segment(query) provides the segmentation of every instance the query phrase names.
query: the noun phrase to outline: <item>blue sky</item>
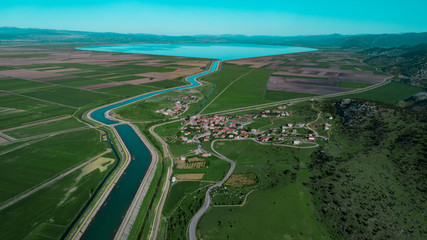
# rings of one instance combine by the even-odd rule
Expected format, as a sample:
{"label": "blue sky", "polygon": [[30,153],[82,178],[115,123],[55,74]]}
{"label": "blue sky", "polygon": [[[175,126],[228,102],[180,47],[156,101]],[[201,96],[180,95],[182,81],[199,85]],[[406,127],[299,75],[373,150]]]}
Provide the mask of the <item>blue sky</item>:
{"label": "blue sky", "polygon": [[195,0],[132,1],[96,0],[69,0],[65,1],[35,0],[1,0],[0,11],[0,26],[5,26],[92,31],[101,32],[142,33],[173,35],[220,34],[273,35],[283,36],[329,34],[335,33],[346,34],[421,32],[427,31],[427,18],[424,13],[427,8],[427,0],[410,0],[404,1],[398,0],[343,1],[331,0],[327,1],[311,0],[302,1],[270,0],[255,1],[247,0],[215,0],[211,1]]}

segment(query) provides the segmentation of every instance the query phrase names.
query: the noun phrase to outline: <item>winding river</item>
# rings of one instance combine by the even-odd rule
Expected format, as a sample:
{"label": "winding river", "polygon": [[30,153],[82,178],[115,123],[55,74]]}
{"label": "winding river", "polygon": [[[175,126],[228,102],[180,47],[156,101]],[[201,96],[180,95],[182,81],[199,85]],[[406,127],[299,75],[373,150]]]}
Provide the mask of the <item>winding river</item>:
{"label": "winding river", "polygon": [[215,61],[209,70],[200,73],[187,78],[191,85],[189,85],[148,93],[106,106],[93,111],[90,115],[92,119],[102,124],[114,127],[131,155],[131,160],[128,166],[103,205],[99,210],[89,225],[81,239],[99,240],[110,239],[114,238],[115,232],[120,226],[122,219],[125,215],[151,163],[151,155],[149,150],[134,130],[129,124],[119,122],[107,117],[110,111],[116,108],[124,106],[153,96],[172,91],[193,88],[202,85],[196,79],[217,70],[220,61]]}

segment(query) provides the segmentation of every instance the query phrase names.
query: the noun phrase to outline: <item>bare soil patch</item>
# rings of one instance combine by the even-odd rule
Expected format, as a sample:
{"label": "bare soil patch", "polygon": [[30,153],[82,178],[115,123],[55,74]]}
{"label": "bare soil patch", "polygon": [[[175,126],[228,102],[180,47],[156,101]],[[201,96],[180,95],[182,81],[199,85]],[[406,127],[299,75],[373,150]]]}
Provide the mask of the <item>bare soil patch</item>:
{"label": "bare soil patch", "polygon": [[139,79],[126,81],[122,82],[125,84],[137,85],[146,83],[153,82],[153,80],[151,80],[148,78],[141,78],[143,79]]}
{"label": "bare soil patch", "polygon": [[178,174],[174,177],[176,177],[178,181],[194,180],[198,180],[202,179],[205,174],[203,173],[194,173],[190,174]]}

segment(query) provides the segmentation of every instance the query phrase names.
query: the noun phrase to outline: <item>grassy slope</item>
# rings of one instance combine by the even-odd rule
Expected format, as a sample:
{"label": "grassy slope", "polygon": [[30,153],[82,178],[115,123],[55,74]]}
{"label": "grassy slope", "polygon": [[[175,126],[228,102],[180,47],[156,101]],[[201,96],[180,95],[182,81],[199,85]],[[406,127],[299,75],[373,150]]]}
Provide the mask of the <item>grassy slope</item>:
{"label": "grassy slope", "polygon": [[238,163],[234,173],[248,173],[255,172],[261,183],[256,188],[257,190],[249,195],[247,204],[243,207],[214,207],[203,217],[199,227],[202,239],[310,239],[329,239],[325,229],[316,219],[308,190],[303,184],[308,181],[308,173],[305,167],[312,150],[299,150],[269,146],[262,146],[250,141],[241,141],[237,142],[229,142],[216,146],[217,150]]}

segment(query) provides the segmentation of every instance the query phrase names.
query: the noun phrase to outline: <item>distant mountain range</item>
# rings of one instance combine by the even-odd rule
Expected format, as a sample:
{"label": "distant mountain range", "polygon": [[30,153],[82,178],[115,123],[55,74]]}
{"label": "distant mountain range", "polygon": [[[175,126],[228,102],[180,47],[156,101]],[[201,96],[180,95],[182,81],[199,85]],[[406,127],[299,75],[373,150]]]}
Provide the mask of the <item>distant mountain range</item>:
{"label": "distant mountain range", "polygon": [[9,27],[0,27],[0,42],[12,41],[64,42],[110,43],[234,43],[270,44],[277,45],[287,45],[317,47],[340,47],[346,49],[366,49],[376,47],[390,48],[391,47],[409,47],[424,43],[427,43],[427,33],[380,34],[374,35],[342,35],[338,34],[326,35],[302,36],[256,36],[234,35],[205,35],[183,36],[175,36],[144,34],[124,34],[107,32],[103,33],[78,31],[39,29],[28,29]]}

